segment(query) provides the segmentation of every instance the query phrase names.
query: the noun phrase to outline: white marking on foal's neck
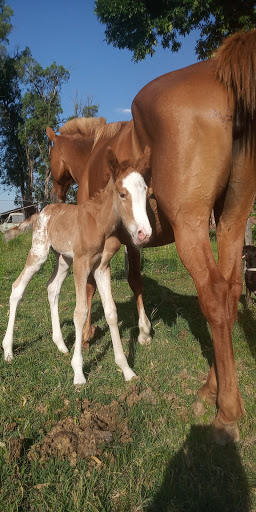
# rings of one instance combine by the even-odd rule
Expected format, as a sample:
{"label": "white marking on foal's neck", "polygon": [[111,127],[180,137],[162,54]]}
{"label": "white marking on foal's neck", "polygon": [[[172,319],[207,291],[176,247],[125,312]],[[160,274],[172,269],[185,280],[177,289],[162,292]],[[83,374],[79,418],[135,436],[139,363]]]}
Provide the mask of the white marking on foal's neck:
{"label": "white marking on foal's neck", "polygon": [[124,188],[126,188],[131,195],[132,201],[132,207],[134,219],[138,226],[143,227],[147,233],[151,233],[151,229],[147,215],[146,210],[146,197],[147,187],[143,178],[140,173],[133,171],[135,172],[130,173],[127,177],[122,180],[122,184]]}

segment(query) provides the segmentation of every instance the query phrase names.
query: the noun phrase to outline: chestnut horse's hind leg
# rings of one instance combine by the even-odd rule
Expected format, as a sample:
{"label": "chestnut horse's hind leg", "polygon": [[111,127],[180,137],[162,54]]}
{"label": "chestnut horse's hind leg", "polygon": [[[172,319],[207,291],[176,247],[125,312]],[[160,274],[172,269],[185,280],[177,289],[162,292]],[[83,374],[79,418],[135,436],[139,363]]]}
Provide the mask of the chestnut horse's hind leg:
{"label": "chestnut horse's hind leg", "polygon": [[110,329],[113,346],[115,357],[115,362],[123,372],[125,380],[129,381],[136,376],[132,369],[129,366],[125,354],[124,354],[120,337],[117,320],[117,315],[115,303],[114,303],[111,291],[111,287],[110,266],[99,266],[94,273],[99,292],[101,297],[105,315],[108,324]]}
{"label": "chestnut horse's hind leg", "polygon": [[[242,274],[241,270],[242,252],[246,223],[253,204],[255,195],[254,172],[254,166],[250,156],[246,156],[244,152],[233,151],[235,156],[229,186],[226,194],[224,203],[217,213],[218,268],[228,284],[228,305],[231,333],[237,317],[238,304],[240,296],[242,292]],[[210,371],[206,384],[199,391],[199,397],[211,402],[214,398],[214,391],[217,396],[217,388],[215,370],[213,365]],[[238,179],[242,168],[243,172],[243,179]]]}
{"label": "chestnut horse's hind leg", "polygon": [[25,290],[28,284],[36,272],[40,269],[47,258],[49,253],[49,246],[41,244],[39,251],[35,250],[38,248],[32,246],[32,248],[29,252],[27,259],[26,264],[23,270],[17,279],[12,286],[12,292],[10,298],[10,309],[8,325],[6,333],[3,342],[4,356],[6,361],[10,362],[13,358],[13,336],[16,313],[17,308],[23,296]]}
{"label": "chestnut horse's hind leg", "polygon": [[52,327],[52,338],[54,342],[60,351],[64,353],[68,353],[68,349],[65,344],[63,338],[60,326],[59,318],[58,307],[59,296],[62,284],[68,273],[72,260],[56,253],[55,252],[56,260],[56,265],[53,273],[47,284],[48,292],[48,298],[50,306],[51,311]]}
{"label": "chestnut horse's hind leg", "polygon": [[138,249],[131,245],[127,246],[129,265],[129,269],[128,280],[130,287],[135,295],[137,306],[139,318],[139,335],[138,340],[141,345],[149,345],[151,341],[150,333],[151,329],[151,325],[149,320],[146,315],[144,307],[142,295],[143,289],[143,285],[141,273],[140,257],[140,253]]}
{"label": "chestnut horse's hind leg", "polygon": [[218,381],[218,390],[217,401],[219,409],[216,419],[222,427],[222,432],[219,437],[220,442],[226,442],[228,438],[237,440],[238,434],[236,422],[243,414],[243,405],[238,388],[231,334],[229,303],[229,288],[228,283],[221,273],[214,259],[208,233],[208,223],[203,227],[203,221],[198,233],[198,219],[193,219],[191,215],[189,224],[184,223],[180,228],[176,225],[175,234],[176,246],[181,259],[193,278],[197,291],[201,309],[209,323],[212,333]]}

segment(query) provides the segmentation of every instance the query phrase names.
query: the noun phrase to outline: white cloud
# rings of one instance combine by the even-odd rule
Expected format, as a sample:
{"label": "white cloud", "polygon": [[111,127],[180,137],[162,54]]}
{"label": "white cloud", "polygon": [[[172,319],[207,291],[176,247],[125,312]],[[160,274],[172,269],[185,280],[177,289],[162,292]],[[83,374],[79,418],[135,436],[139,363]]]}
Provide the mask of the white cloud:
{"label": "white cloud", "polygon": [[129,108],[117,108],[116,111],[120,113],[127,114],[131,114],[131,109]]}

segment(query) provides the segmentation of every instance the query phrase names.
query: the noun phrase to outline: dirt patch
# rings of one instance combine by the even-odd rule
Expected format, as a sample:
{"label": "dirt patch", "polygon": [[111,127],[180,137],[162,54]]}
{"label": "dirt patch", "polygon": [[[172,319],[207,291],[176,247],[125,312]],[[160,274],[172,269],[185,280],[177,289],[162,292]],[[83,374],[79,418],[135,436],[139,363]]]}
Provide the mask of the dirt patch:
{"label": "dirt patch", "polygon": [[131,383],[126,393],[120,397],[119,401],[112,401],[110,405],[93,404],[87,399],[82,402],[81,407],[81,414],[80,418],[76,418],[68,417],[59,421],[57,425],[48,433],[41,444],[38,443],[32,446],[27,455],[29,460],[39,460],[41,463],[51,457],[55,458],[68,459],[71,465],[75,466],[78,458],[95,460],[97,463],[106,445],[114,441],[120,443],[132,442],[131,431],[128,426],[128,419],[126,415],[127,409],[142,400],[156,405],[157,397],[150,387],[141,391],[138,383]]}
{"label": "dirt patch", "polygon": [[21,458],[22,454],[24,450],[24,446],[25,442],[24,438],[13,438],[9,439],[9,447],[8,445],[9,451],[8,449],[9,460],[12,462]]}
{"label": "dirt patch", "polygon": [[46,435],[42,444],[34,444],[28,453],[29,460],[39,459],[41,463],[50,457],[56,458],[57,456],[63,460],[67,458],[73,467],[76,463],[78,458],[86,459],[94,457],[101,454],[103,445],[107,443],[111,443],[114,439],[121,443],[125,443],[131,441],[131,432],[128,427],[128,418],[121,418],[120,413],[120,407],[118,402],[114,401],[109,405],[103,405],[97,404],[92,409],[90,401],[86,399],[82,404],[82,412],[79,419],[70,417],[62,420]]}

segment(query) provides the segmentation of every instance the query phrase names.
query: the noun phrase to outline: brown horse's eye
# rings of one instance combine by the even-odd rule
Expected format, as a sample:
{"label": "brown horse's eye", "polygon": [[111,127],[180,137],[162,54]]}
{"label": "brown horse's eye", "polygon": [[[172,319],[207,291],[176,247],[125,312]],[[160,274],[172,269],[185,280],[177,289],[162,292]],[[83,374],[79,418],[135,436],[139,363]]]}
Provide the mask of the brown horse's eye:
{"label": "brown horse's eye", "polygon": [[126,194],[125,193],[121,193],[120,196],[123,200],[124,199],[126,198]]}

